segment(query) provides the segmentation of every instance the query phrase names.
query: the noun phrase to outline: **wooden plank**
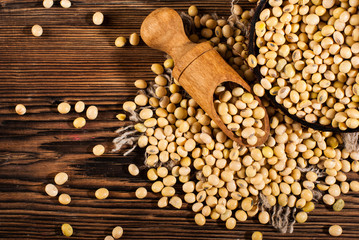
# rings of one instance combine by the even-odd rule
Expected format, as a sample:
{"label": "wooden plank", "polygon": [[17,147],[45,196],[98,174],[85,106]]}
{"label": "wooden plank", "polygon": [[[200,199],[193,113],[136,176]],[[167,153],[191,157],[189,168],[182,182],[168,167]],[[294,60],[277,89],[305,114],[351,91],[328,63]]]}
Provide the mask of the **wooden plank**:
{"label": "wooden plank", "polygon": [[[221,16],[229,16],[230,2],[226,0],[187,1],[99,0],[72,1],[73,5],[70,9],[62,9],[57,1],[52,9],[44,9],[40,0],[17,1],[13,0],[2,0],[0,11],[0,235],[0,239],[63,239],[59,230],[62,223],[67,222],[73,226],[75,233],[71,239],[103,239],[117,225],[123,226],[125,233],[123,239],[249,239],[252,231],[259,230],[263,232],[266,239],[331,239],[327,233],[329,224],[339,223],[345,231],[340,239],[357,239],[359,223],[359,195],[351,194],[345,197],[346,207],[341,213],[335,213],[320,205],[310,215],[308,223],[296,225],[294,234],[278,234],[271,226],[263,226],[252,220],[238,225],[233,231],[226,230],[223,223],[211,220],[203,227],[195,226],[189,205],[182,210],[166,209],[157,209],[156,204],[159,196],[151,193],[145,200],[135,199],[134,192],[137,187],[150,185],[143,174],[139,177],[131,177],[126,170],[130,162],[141,163],[143,154],[140,150],[126,157],[111,153],[95,158],[91,153],[91,147],[100,142],[110,149],[115,129],[130,123],[116,121],[115,116],[120,110],[120,104],[134,96],[136,91],[132,83],[139,78],[150,80],[155,77],[150,70],[150,64],[164,61],[164,54],[146,47],[143,43],[136,47],[129,46],[121,49],[114,47],[114,41],[117,36],[128,36],[133,32],[139,32],[140,25],[145,16],[157,7],[171,7],[184,12],[190,4],[197,4],[201,12],[216,12]],[[87,105],[96,104],[100,111],[98,119],[89,122],[83,130],[73,129],[71,122],[78,114],[59,115],[56,111],[57,102],[65,100],[73,103],[82,99]],[[52,181],[54,174],[60,171],[68,172],[70,179],[59,191],[72,195],[71,206],[62,206],[44,193],[44,186]],[[110,197],[105,200],[95,200],[94,191],[101,186],[110,189]],[[94,26],[91,22],[91,15],[98,10],[105,14],[105,23],[101,26]],[[32,37],[30,30],[35,23],[44,27],[44,35],[39,38]],[[23,116],[15,115],[14,108],[18,102],[27,105],[28,113]],[[239,3],[248,8],[251,4],[242,0]]]}

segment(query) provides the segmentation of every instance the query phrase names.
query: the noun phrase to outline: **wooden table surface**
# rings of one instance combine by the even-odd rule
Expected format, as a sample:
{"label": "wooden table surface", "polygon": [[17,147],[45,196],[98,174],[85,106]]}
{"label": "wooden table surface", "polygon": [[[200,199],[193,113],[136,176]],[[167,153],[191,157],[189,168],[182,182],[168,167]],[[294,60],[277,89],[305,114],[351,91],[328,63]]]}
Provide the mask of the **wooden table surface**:
{"label": "wooden table surface", "polygon": [[[150,193],[145,200],[135,199],[134,192],[138,186],[150,186],[144,176],[132,177],[127,171],[128,163],[135,162],[139,164],[143,161],[142,153],[138,151],[125,158],[119,154],[107,153],[99,158],[91,155],[91,148],[96,144],[104,144],[110,150],[115,129],[130,123],[118,121],[114,116],[121,111],[121,103],[134,97],[136,90],[132,83],[139,78],[150,80],[155,77],[150,70],[150,64],[164,61],[164,54],[149,48],[142,43],[135,47],[115,48],[114,39],[137,32],[144,17],[156,8],[167,6],[183,12],[191,4],[197,4],[202,13],[217,13],[221,16],[229,16],[230,4],[228,0],[185,1],[177,0],[94,0],[72,1],[73,6],[68,9],[61,8],[57,0],[51,9],[43,9],[41,0],[1,0],[0,17],[0,239],[65,239],[60,233],[60,225],[66,221],[74,227],[74,234],[70,239],[104,239],[117,224],[124,228],[124,239],[249,239],[253,230],[262,230],[265,239],[331,239],[327,232],[330,224],[339,223],[345,231],[339,239],[359,239],[359,194],[350,194],[345,197],[346,207],[341,213],[335,213],[319,203],[306,224],[296,225],[294,234],[279,234],[269,225],[263,226],[252,220],[238,224],[234,230],[226,230],[223,223],[211,220],[203,227],[195,225],[190,207],[186,206],[180,210],[157,208],[158,195]],[[72,104],[81,99],[88,105],[93,104],[99,107],[99,118],[89,122],[84,129],[73,129],[72,120],[80,114],[73,113],[62,115],[56,112],[57,103],[67,100]],[[71,194],[72,200],[70,206],[63,206],[43,192],[46,183],[52,183],[54,174],[61,171],[67,172],[71,178],[66,184],[59,187],[59,192]],[[110,189],[110,197],[105,200],[94,199],[94,191],[101,186]],[[98,10],[104,13],[106,22],[101,26],[96,26],[91,23],[92,14]],[[32,36],[30,29],[35,24],[40,24],[44,30],[44,35],[38,38]],[[27,114],[21,117],[14,112],[14,108],[19,102],[27,106]],[[243,6],[248,7],[252,5],[242,0]]]}

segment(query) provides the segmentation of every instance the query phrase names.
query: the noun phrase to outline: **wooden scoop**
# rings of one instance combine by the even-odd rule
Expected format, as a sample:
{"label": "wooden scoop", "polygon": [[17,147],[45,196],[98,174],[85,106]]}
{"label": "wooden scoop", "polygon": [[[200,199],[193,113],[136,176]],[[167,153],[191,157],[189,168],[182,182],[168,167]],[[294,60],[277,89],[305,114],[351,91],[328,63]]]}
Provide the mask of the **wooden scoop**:
{"label": "wooden scoop", "polygon": [[[238,84],[249,92],[252,92],[250,87],[238,74],[233,68],[229,66],[216,50],[207,42],[196,44],[190,41],[187,37],[185,33],[182,20],[178,13],[174,10],[169,8],[161,8],[152,12],[143,22],[141,28],[141,37],[146,44],[151,47],[165,52],[173,58],[175,66],[172,72],[173,76],[188,93],[220,128],[226,135],[239,144],[243,146],[250,146],[226,127],[215,110],[213,97],[215,89],[223,82],[233,82]],[[266,111],[262,129],[266,132],[264,136],[258,139],[256,146],[263,144],[267,139],[270,132],[268,115]],[[259,98],[255,98],[263,108],[263,106]]]}

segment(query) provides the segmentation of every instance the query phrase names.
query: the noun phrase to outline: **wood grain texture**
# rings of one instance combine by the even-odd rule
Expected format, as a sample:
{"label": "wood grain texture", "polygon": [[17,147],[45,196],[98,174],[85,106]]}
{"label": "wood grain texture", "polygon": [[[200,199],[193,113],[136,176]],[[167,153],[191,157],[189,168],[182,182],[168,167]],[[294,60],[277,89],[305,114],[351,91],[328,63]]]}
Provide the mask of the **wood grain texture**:
{"label": "wood grain texture", "polygon": [[[223,223],[210,221],[203,227],[195,226],[192,213],[187,205],[181,210],[156,208],[158,196],[150,193],[146,199],[140,200],[134,197],[135,188],[149,185],[144,176],[132,178],[127,171],[127,165],[132,162],[141,163],[143,154],[140,150],[127,157],[109,153],[97,158],[90,154],[93,145],[100,143],[110,149],[115,130],[129,122],[119,122],[115,117],[124,101],[133,98],[136,92],[132,82],[139,78],[150,80],[154,77],[150,70],[151,63],[164,61],[164,53],[148,48],[142,43],[136,47],[129,46],[121,49],[114,47],[114,41],[117,36],[128,36],[133,32],[139,32],[140,25],[146,15],[158,7],[169,7],[182,11],[192,4],[198,5],[201,12],[217,12],[221,17],[229,14],[230,2],[226,0],[187,1],[175,0],[167,1],[131,0],[94,0],[72,1],[73,5],[70,9],[62,9],[57,1],[52,9],[44,9],[40,0],[1,0],[0,19],[0,239],[64,239],[60,234],[60,225],[65,222],[70,223],[74,229],[73,239],[99,240],[110,234],[113,227],[120,225],[125,229],[123,239],[249,239],[252,230],[262,230],[266,239],[332,239],[327,233],[328,225],[335,223],[341,224],[344,230],[341,239],[358,239],[359,225],[359,197],[357,193],[345,196],[346,206],[342,212],[335,213],[320,205],[310,215],[308,223],[296,225],[294,234],[278,234],[271,226],[263,226],[254,221],[241,223],[232,231],[226,230]],[[74,129],[71,125],[74,118],[81,114],[60,115],[56,111],[57,102],[66,100],[73,104],[77,100],[82,100],[88,105],[97,105],[100,111],[98,119],[89,122],[84,129]],[[56,200],[45,195],[44,186],[52,181],[54,174],[60,171],[68,172],[70,180],[58,189],[73,196],[70,206],[60,206]],[[95,200],[94,191],[101,186],[110,189],[110,197],[105,200]],[[91,24],[92,13],[102,11],[105,16],[105,22],[101,27]],[[45,31],[41,38],[32,37],[30,30],[33,24],[40,24]],[[27,106],[27,115],[19,116],[13,111],[17,102]],[[350,179],[359,178],[355,173]],[[251,5],[241,0],[246,7]]]}

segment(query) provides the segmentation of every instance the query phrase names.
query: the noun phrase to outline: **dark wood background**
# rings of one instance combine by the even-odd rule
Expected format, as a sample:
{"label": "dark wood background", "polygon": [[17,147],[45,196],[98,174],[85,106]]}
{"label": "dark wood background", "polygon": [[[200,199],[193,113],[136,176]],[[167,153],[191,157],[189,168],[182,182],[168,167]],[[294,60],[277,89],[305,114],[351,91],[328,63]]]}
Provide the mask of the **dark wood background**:
{"label": "dark wood background", "polygon": [[[42,8],[42,0],[1,0],[0,15],[0,239],[65,239],[60,233],[60,225],[66,221],[74,227],[74,234],[71,239],[99,240],[110,234],[114,226],[121,225],[124,229],[123,239],[249,239],[253,230],[263,231],[265,239],[331,239],[327,232],[330,224],[339,223],[345,231],[340,239],[359,239],[359,194],[350,194],[345,197],[347,207],[340,213],[335,213],[321,205],[310,215],[308,223],[295,226],[294,234],[279,234],[272,227],[261,225],[254,221],[239,223],[233,231],[226,230],[222,222],[210,221],[203,227],[196,226],[193,220],[193,214],[188,206],[180,210],[168,209],[158,209],[156,205],[159,196],[150,193],[145,200],[135,199],[134,192],[138,186],[150,186],[144,176],[134,178],[128,174],[127,167],[130,162],[142,163],[142,154],[138,151],[127,157],[109,153],[95,158],[91,153],[91,148],[98,143],[105,144],[110,151],[115,129],[130,123],[118,121],[114,116],[120,112],[122,102],[132,99],[136,92],[132,82],[140,78],[150,81],[154,76],[150,70],[150,64],[164,61],[164,54],[146,47],[143,43],[135,47],[116,48],[113,43],[117,36],[125,36],[138,31],[143,18],[156,8],[167,6],[182,11],[192,4],[198,5],[201,12],[217,13],[222,16],[229,16],[230,0],[183,1],[119,0],[98,0],[72,1],[73,6],[68,9],[62,9],[57,1],[51,9]],[[77,113],[61,115],[55,110],[58,102],[67,100],[71,103],[81,99],[88,105],[93,104],[99,107],[99,118],[89,122],[84,129],[74,129],[71,124]],[[60,192],[71,194],[72,200],[70,206],[61,206],[55,198],[48,197],[44,192],[44,185],[53,182],[54,173],[66,171],[71,179],[63,186],[59,187]],[[108,187],[111,196],[105,200],[94,199],[94,191],[100,187]],[[91,18],[96,10],[105,14],[105,23],[101,26],[92,25]],[[35,24],[41,24],[45,33],[39,38],[32,37],[30,29]],[[27,106],[27,115],[19,116],[13,111],[18,102]],[[248,8],[251,4],[241,0],[241,4]]]}

